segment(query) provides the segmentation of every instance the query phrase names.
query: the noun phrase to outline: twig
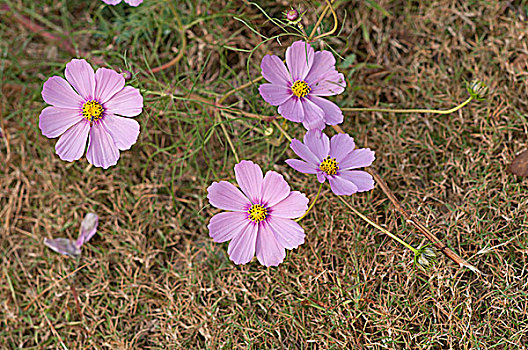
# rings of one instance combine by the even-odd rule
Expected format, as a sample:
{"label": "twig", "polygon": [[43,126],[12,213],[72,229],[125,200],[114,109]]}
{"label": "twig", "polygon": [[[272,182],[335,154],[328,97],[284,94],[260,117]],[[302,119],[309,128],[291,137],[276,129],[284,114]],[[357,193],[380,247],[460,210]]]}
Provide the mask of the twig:
{"label": "twig", "polygon": [[185,33],[185,29],[183,26],[179,16],[173,6],[172,3],[168,2],[169,5],[177,23],[180,30],[182,44],[177,56],[173,59],[167,63],[161,66],[151,69],[151,73],[156,73],[163,70],[168,68],[174,65],[182,59],[185,53],[187,44]]}
{"label": "twig", "polygon": [[[406,211],[397,199],[386,183],[376,171],[370,168],[366,169],[370,173],[400,214],[404,216],[408,223],[412,225],[426,237],[430,241],[434,244],[436,248],[442,252],[446,256],[461,267],[465,267],[476,273],[482,274],[482,272],[462,258],[448,247],[433,234],[425,226]],[[339,133],[344,133],[343,129],[340,126],[336,125],[331,127]]]}

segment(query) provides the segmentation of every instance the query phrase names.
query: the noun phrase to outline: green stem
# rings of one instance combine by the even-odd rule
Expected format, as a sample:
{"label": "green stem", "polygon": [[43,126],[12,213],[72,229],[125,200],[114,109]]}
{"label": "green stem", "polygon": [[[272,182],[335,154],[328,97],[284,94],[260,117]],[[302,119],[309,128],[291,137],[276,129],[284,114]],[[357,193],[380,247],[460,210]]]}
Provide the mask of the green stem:
{"label": "green stem", "polygon": [[469,97],[468,99],[459,105],[452,108],[448,110],[422,109],[397,109],[375,108],[340,108],[346,112],[382,112],[403,113],[426,113],[445,114],[449,114],[454,112],[460,109],[469,103],[474,97]]}
{"label": "green stem", "polygon": [[378,229],[409,249],[415,254],[419,254],[419,251],[389,231],[370,220],[370,219],[355,209],[340,196],[337,197],[351,210],[357,215],[367,222],[368,223]]}
{"label": "green stem", "polygon": [[297,222],[298,222],[304,218],[310,211],[314,206],[320,194],[322,189],[323,183],[321,183],[315,198],[314,199],[307,210],[304,215],[303,215],[297,219],[294,220]]}

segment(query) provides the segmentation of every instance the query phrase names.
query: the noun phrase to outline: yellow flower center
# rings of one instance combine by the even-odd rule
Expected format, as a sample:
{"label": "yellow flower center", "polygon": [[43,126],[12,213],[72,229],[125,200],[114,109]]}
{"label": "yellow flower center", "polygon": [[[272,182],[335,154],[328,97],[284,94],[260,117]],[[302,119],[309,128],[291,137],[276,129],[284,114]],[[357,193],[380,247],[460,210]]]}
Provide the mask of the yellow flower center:
{"label": "yellow flower center", "polygon": [[307,96],[310,93],[311,89],[307,83],[303,81],[299,80],[298,80],[293,83],[291,89],[294,95],[300,98]]}
{"label": "yellow flower center", "polygon": [[265,220],[268,214],[266,208],[261,205],[257,204],[253,204],[248,211],[249,217],[249,219],[255,222],[255,223],[259,223],[261,221]]}
{"label": "yellow flower center", "polygon": [[90,121],[93,121],[97,120],[101,118],[104,111],[104,110],[101,104],[94,100],[90,100],[92,101],[88,101],[83,105],[82,110],[82,114],[84,118]]}
{"label": "yellow flower center", "polygon": [[339,164],[336,160],[335,158],[330,158],[330,156],[329,156],[323,160],[320,165],[320,169],[324,172],[329,175],[336,175],[336,174],[339,169]]}

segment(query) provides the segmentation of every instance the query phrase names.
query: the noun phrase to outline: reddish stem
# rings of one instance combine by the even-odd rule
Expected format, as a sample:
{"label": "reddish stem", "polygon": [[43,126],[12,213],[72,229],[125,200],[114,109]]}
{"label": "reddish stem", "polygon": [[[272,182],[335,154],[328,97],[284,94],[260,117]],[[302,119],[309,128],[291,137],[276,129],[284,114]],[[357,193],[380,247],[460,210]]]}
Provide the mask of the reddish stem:
{"label": "reddish stem", "polygon": [[[88,53],[81,51],[77,51],[73,46],[71,42],[65,39],[59,37],[51,33],[46,31],[45,28],[34,22],[29,18],[16,12],[16,11],[12,9],[6,4],[0,6],[0,12],[10,12],[14,20],[29,30],[39,35],[45,39],[56,43],[61,48],[69,53],[73,56],[88,56]],[[101,59],[96,57],[92,57],[91,61],[96,64],[102,64],[105,62]]]}

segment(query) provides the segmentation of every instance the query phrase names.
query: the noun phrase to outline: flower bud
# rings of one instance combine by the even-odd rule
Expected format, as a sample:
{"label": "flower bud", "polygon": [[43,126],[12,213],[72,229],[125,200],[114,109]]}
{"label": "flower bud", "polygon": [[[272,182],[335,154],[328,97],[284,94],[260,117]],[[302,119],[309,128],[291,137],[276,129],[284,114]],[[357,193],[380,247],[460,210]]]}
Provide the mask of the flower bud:
{"label": "flower bud", "polygon": [[292,8],[290,10],[286,11],[285,16],[286,14],[286,19],[290,22],[294,22],[298,20],[299,18],[299,12],[296,10]]}
{"label": "flower bud", "polygon": [[433,266],[436,260],[436,255],[434,251],[430,248],[428,247],[424,247],[418,250],[420,251],[415,255],[415,263],[421,268],[425,270]]}
{"label": "flower bud", "polygon": [[125,79],[125,81],[128,81],[132,79],[132,73],[130,71],[126,70],[125,70],[121,72],[121,75],[123,75]]}
{"label": "flower bud", "polygon": [[479,101],[481,101],[485,100],[489,92],[489,87],[483,82],[479,80],[475,79],[470,83],[467,84],[467,89],[470,95],[470,96]]}

